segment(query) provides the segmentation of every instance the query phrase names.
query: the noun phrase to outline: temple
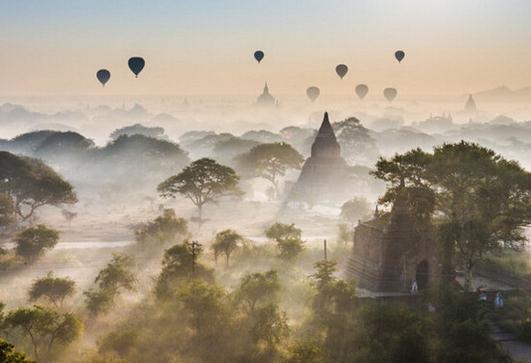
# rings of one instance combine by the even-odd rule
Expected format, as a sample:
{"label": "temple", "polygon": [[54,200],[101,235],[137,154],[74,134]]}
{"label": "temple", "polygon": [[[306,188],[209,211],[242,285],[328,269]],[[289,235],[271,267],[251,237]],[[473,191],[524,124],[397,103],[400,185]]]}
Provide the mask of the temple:
{"label": "temple", "polygon": [[418,290],[422,290],[429,286],[440,277],[437,249],[432,237],[430,227],[419,228],[407,207],[406,193],[403,189],[397,197],[390,213],[381,214],[377,212],[372,220],[365,222],[359,222],[354,233],[353,253],[349,261],[347,269],[348,274],[356,280],[359,287],[376,292],[410,292],[415,281]]}
{"label": "temple", "polygon": [[473,97],[474,96],[470,95],[469,96],[465,105],[465,111],[469,113],[474,113],[477,111],[477,107]]}
{"label": "temple", "polygon": [[328,113],[325,112],[323,121],[311,148],[311,155],[305,162],[303,166],[299,177],[290,194],[290,200],[309,203],[311,205],[321,202],[337,202],[342,203],[351,198],[348,167],[347,163],[341,156],[341,149],[329,120]]}
{"label": "temple", "polygon": [[257,99],[257,105],[264,106],[273,106],[277,105],[277,102],[273,96],[269,93],[269,89],[267,83],[266,83],[264,87],[263,92]]}

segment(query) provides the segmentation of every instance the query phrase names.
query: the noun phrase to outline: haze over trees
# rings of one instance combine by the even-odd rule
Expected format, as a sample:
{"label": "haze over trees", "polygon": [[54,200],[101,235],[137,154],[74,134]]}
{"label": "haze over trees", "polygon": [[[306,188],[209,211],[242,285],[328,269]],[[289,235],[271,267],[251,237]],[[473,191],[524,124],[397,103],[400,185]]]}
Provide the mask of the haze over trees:
{"label": "haze over trees", "polygon": [[195,161],[183,169],[180,173],[169,178],[158,185],[157,190],[162,197],[169,198],[174,198],[179,194],[192,201],[198,210],[199,220],[202,220],[203,207],[205,204],[217,202],[221,197],[228,196],[240,196],[241,192],[238,186],[239,178],[233,169],[227,166],[221,165],[211,159],[204,158]]}
{"label": "haze over trees", "polygon": [[253,177],[261,177],[271,182],[274,189],[274,199],[278,199],[280,192],[279,179],[283,177],[288,169],[300,169],[301,165],[304,160],[302,156],[287,143],[273,143],[258,145],[252,148],[248,153],[241,155],[238,159],[240,165],[243,170],[249,171]]}
{"label": "haze over trees", "polygon": [[427,153],[420,150],[414,150],[390,159],[380,159],[377,164],[376,176],[389,184],[389,188],[381,202],[393,202],[400,191],[406,193],[409,207],[419,223],[426,223],[433,219],[439,232],[439,241],[446,254],[446,264],[450,265],[454,254],[465,270],[466,288],[470,289],[474,265],[489,253],[507,249],[520,248],[525,240],[523,228],[531,223],[531,174],[522,169],[517,163],[506,160],[491,150],[472,143],[461,142],[456,144],[445,144],[435,148],[433,154]]}
{"label": "haze over trees", "polygon": [[72,204],[77,202],[77,197],[71,184],[66,181],[58,174],[40,160],[16,156],[7,152],[0,152],[0,192],[12,198],[14,208],[20,223],[25,222],[31,218],[37,209],[46,205],[59,206],[65,204]]}

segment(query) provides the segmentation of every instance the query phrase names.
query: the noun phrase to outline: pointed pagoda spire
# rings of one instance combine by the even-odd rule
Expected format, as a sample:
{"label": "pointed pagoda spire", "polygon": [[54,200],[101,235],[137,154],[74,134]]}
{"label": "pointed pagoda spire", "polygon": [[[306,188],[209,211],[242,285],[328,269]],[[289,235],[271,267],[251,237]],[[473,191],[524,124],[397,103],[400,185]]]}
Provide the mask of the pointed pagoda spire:
{"label": "pointed pagoda spire", "polygon": [[473,98],[472,94],[470,94],[466,103],[465,107],[465,111],[470,112],[476,112],[477,108],[476,104]]}
{"label": "pointed pagoda spire", "polygon": [[340,147],[338,143],[332,126],[329,120],[328,112],[325,112],[323,120],[311,149],[311,157],[329,157],[334,158],[339,157],[340,153]]}

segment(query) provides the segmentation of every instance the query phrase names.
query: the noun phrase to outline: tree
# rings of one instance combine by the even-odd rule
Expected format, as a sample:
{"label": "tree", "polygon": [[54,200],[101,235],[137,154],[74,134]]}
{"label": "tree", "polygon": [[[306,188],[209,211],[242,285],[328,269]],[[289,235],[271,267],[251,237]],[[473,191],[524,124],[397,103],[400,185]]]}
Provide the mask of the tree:
{"label": "tree", "polygon": [[49,228],[44,225],[40,224],[36,226],[28,228],[17,235],[15,239],[16,247],[16,254],[24,258],[27,263],[30,263],[40,256],[43,255],[46,250],[51,249],[56,245],[59,239],[59,233],[55,230]]}
{"label": "tree", "polygon": [[68,222],[69,228],[71,227],[71,223],[73,219],[77,217],[78,214],[75,212],[73,212],[63,208],[61,211],[62,214],[66,221]]}
{"label": "tree", "polygon": [[226,266],[229,267],[229,260],[230,256],[238,247],[238,243],[243,240],[243,237],[233,230],[227,229],[216,234],[214,242],[212,245],[216,261],[219,254],[223,253],[226,257]]}
{"label": "tree", "polygon": [[454,253],[465,270],[465,284],[467,289],[471,288],[472,272],[476,262],[489,254],[507,248],[519,248],[526,239],[522,229],[531,222],[531,173],[525,171],[515,162],[506,160],[491,150],[472,143],[462,142],[454,144],[445,144],[435,148],[432,155],[419,150],[414,150],[402,155],[397,155],[390,160],[379,159],[374,175],[388,183],[389,187],[381,202],[393,202],[399,195],[406,195],[410,211],[417,225],[427,225],[435,214],[439,241],[443,251],[444,276],[451,275],[451,266]]}
{"label": "tree", "polygon": [[66,181],[52,169],[41,161],[36,159],[16,156],[7,152],[0,152],[0,192],[8,195],[12,198],[16,213],[22,222],[24,222],[31,218],[36,210],[41,207],[46,205],[59,206],[63,204],[72,204],[77,202],[77,197],[71,184]]}
{"label": "tree", "polygon": [[338,240],[343,243],[346,248],[347,244],[353,241],[354,231],[350,226],[344,223],[340,223],[338,226]]}
{"label": "tree", "polygon": [[45,277],[35,280],[31,286],[29,292],[29,300],[34,301],[43,298],[47,299],[50,302],[56,307],[62,306],[64,300],[74,294],[75,290],[75,282],[69,278],[64,278],[54,277],[52,272],[50,271]]}
{"label": "tree", "polygon": [[14,346],[1,339],[0,340],[0,362],[7,363],[34,363],[25,357],[27,356],[22,353],[15,351]]}
{"label": "tree", "polygon": [[320,345],[316,342],[298,342],[289,348],[289,357],[283,363],[319,363],[323,362],[323,359]]}
{"label": "tree", "polygon": [[199,218],[201,221],[203,206],[208,203],[214,203],[223,196],[234,195],[241,196],[241,192],[238,186],[239,178],[233,169],[227,166],[221,165],[211,159],[203,158],[193,162],[180,173],[167,179],[158,185],[157,189],[161,196],[167,198],[176,196],[176,194],[180,194],[191,200],[198,209]]}
{"label": "tree", "polygon": [[8,195],[4,193],[0,193],[0,235],[4,231],[9,228],[14,221],[15,214],[15,210],[14,205],[12,200]]}
{"label": "tree", "polygon": [[280,252],[279,257],[283,259],[289,260],[294,258],[302,252],[303,248],[303,242],[301,238],[302,232],[299,228],[296,228],[294,224],[289,224],[275,223],[266,230],[266,237],[276,240]]}
{"label": "tree", "polygon": [[35,306],[31,308],[20,308],[11,312],[6,316],[5,321],[6,326],[12,330],[19,329],[23,332],[25,337],[30,340],[32,346],[35,359],[39,362],[42,349],[46,349],[46,353],[50,354],[53,348],[58,344],[68,345],[76,339],[80,334],[83,326],[80,320],[74,315],[70,313],[61,314],[52,310],[39,306]]}
{"label": "tree", "polygon": [[201,246],[199,244],[187,241],[176,245],[165,251],[162,262],[162,270],[157,279],[155,290],[157,297],[162,298],[171,297],[183,281],[194,279],[200,279],[209,282],[213,282],[213,275],[211,271],[198,262],[198,258],[202,252]]}
{"label": "tree", "polygon": [[97,285],[97,289],[90,289],[84,293],[89,311],[95,315],[106,311],[111,307],[115,300],[122,290],[131,291],[135,289],[136,278],[132,269],[134,265],[134,259],[130,256],[122,254],[113,254],[112,258],[105,268],[100,271],[95,280],[95,284]]}
{"label": "tree", "polygon": [[344,221],[348,223],[352,226],[360,220],[370,214],[370,205],[368,201],[364,198],[360,197],[355,197],[350,200],[345,202],[342,206],[340,216]]}
{"label": "tree", "polygon": [[254,312],[257,305],[265,306],[276,300],[276,295],[280,289],[280,285],[277,273],[276,271],[269,271],[262,273],[254,273],[245,275],[241,280],[240,285],[235,294],[236,300],[244,304],[249,312]]}
{"label": "tree", "polygon": [[135,235],[137,242],[143,245],[151,244],[149,242],[155,242],[161,245],[176,242],[177,236],[184,236],[188,233],[187,222],[184,218],[176,218],[175,211],[172,209],[164,209],[163,214],[154,220],[142,225],[135,231]]}
{"label": "tree", "polygon": [[254,147],[247,153],[242,155],[238,158],[240,164],[244,170],[248,170],[256,177],[261,177],[271,182],[274,188],[274,199],[278,198],[279,192],[279,177],[283,177],[288,169],[300,169],[302,163],[304,159],[300,153],[294,149],[289,144],[282,142],[276,142],[278,143],[261,144]]}

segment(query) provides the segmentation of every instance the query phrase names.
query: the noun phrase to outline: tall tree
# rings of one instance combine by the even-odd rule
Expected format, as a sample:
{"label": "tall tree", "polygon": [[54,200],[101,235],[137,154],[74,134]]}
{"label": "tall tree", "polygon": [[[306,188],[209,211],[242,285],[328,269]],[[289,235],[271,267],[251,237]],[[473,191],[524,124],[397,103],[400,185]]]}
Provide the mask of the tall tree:
{"label": "tall tree", "polygon": [[216,234],[215,239],[212,245],[212,249],[214,250],[214,254],[217,262],[217,258],[221,253],[225,254],[226,260],[226,266],[229,267],[229,260],[230,256],[238,247],[238,243],[243,240],[243,237],[233,230],[227,229]]}
{"label": "tall tree", "polygon": [[406,192],[410,210],[416,221],[424,223],[434,216],[443,253],[444,275],[451,275],[451,263],[455,255],[465,270],[465,286],[471,288],[472,272],[477,262],[488,254],[507,248],[519,248],[525,240],[523,228],[531,223],[531,174],[520,167],[516,162],[506,160],[493,151],[475,144],[462,141],[454,144],[445,144],[435,148],[432,155],[418,150],[413,150],[402,155],[397,155],[390,160],[379,159],[374,175],[388,183],[389,187],[381,202],[393,202],[399,193]]}
{"label": "tall tree", "polygon": [[284,176],[288,169],[300,169],[303,159],[302,155],[288,144],[283,142],[277,143],[261,144],[254,147],[247,153],[242,155],[238,158],[240,166],[245,170],[251,171],[252,176],[261,177],[269,181],[273,185],[274,191],[274,197],[278,199],[279,191],[279,178]]}
{"label": "tall tree", "polygon": [[5,319],[5,325],[12,331],[18,329],[23,332],[25,338],[29,340],[33,348],[33,353],[35,360],[40,361],[42,351],[49,355],[57,344],[67,345],[71,343],[80,335],[83,324],[74,314],[68,313],[61,314],[52,310],[42,307],[36,306],[31,308],[22,308],[9,312]]}
{"label": "tall tree", "polygon": [[254,273],[245,275],[241,280],[240,285],[235,294],[236,300],[244,304],[249,312],[253,313],[258,306],[266,306],[276,301],[277,295],[280,289],[280,284],[277,272],[272,270],[262,273]]}
{"label": "tall tree", "polygon": [[27,263],[33,262],[47,250],[52,249],[57,243],[59,239],[59,232],[49,228],[44,225],[40,224],[39,225],[28,228],[17,235],[15,239],[16,246],[15,248],[16,254],[24,258]]}
{"label": "tall tree", "polygon": [[56,307],[61,307],[65,299],[73,295],[75,291],[75,282],[69,278],[54,277],[52,272],[48,272],[46,276],[36,280],[32,284],[29,291],[29,297],[30,301],[35,301],[42,298],[46,299]]}
{"label": "tall tree", "polygon": [[279,257],[283,259],[290,260],[296,257],[302,252],[304,248],[302,238],[301,240],[302,231],[293,224],[289,224],[275,223],[266,230],[266,237],[273,239],[277,242],[279,250]]}
{"label": "tall tree", "polygon": [[234,195],[241,196],[241,192],[238,186],[239,178],[233,169],[227,166],[221,165],[209,158],[203,158],[193,162],[182,170],[179,174],[171,177],[159,184],[157,189],[161,196],[168,198],[180,194],[191,200],[198,209],[199,219],[202,220],[202,214],[203,206],[208,203],[213,203],[223,196]]}
{"label": "tall tree", "polygon": [[104,269],[101,270],[95,279],[96,289],[92,288],[84,292],[88,309],[92,314],[96,315],[102,312],[106,312],[112,305],[117,297],[123,290],[130,291],[134,291],[136,280],[135,275],[132,269],[134,265],[134,259],[130,256],[122,254],[114,254],[111,260]]}
{"label": "tall tree", "polygon": [[51,168],[39,160],[26,157],[21,157],[5,152],[0,152],[0,192],[8,195],[12,198],[16,213],[23,223],[32,217],[37,209],[46,205],[59,206],[63,204],[72,204],[77,202],[77,197],[71,184],[66,181]]}
{"label": "tall tree", "polygon": [[370,211],[370,204],[365,198],[361,197],[355,197],[350,200],[346,201],[342,206],[340,216],[344,221],[348,223],[352,226],[356,223],[361,219],[369,215]]}

